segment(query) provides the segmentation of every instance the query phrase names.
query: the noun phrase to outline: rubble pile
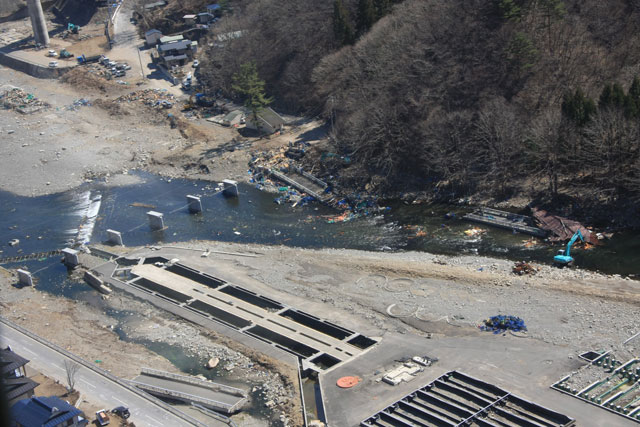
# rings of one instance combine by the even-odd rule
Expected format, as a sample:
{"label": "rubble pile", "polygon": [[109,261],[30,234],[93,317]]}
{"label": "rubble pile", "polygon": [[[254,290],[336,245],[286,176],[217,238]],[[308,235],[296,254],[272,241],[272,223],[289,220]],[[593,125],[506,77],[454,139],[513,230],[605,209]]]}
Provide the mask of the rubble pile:
{"label": "rubble pile", "polygon": [[128,94],[118,97],[114,102],[121,103],[140,102],[148,106],[155,108],[171,108],[176,101],[174,95],[170,93],[165,89],[146,89],[142,90],[134,91]]}
{"label": "rubble pile", "polygon": [[49,104],[40,100],[33,95],[26,92],[20,88],[3,86],[0,90],[0,101],[5,109],[10,109],[25,114],[30,114],[49,107]]}
{"label": "rubble pile", "polygon": [[533,265],[524,261],[519,261],[521,262],[516,262],[512,269],[513,274],[523,275],[527,274],[528,275],[533,275],[537,273],[540,269],[540,268]]}

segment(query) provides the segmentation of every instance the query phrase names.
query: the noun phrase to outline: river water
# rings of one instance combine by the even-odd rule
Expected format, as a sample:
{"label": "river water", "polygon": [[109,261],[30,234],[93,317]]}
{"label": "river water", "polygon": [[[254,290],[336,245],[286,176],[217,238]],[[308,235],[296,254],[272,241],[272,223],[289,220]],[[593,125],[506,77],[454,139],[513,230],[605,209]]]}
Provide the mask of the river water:
{"label": "river water", "polygon": [[[126,246],[177,242],[195,239],[245,243],[271,244],[310,248],[346,248],[376,251],[396,251],[411,250],[452,255],[467,254],[550,263],[559,246],[538,245],[528,248],[523,245],[528,236],[490,228],[481,236],[469,237],[463,232],[474,225],[457,219],[445,220],[445,213],[454,212],[459,219],[464,210],[446,205],[418,205],[392,204],[384,213],[341,223],[328,223],[338,213],[330,208],[311,203],[302,207],[273,203],[277,195],[257,190],[254,186],[239,184],[239,198],[225,198],[212,183],[177,179],[169,180],[145,173],[137,173],[142,180],[138,184],[122,187],[108,187],[98,181],[64,193],[31,198],[0,191],[0,258],[61,249],[75,242],[98,243],[107,240],[107,228],[121,231]],[[573,254],[579,267],[608,273],[640,276],[640,232],[617,235],[603,246],[589,251],[575,250]],[[70,275],[60,261],[60,256],[5,264],[7,268],[23,267],[32,272],[38,289],[58,295],[85,301],[104,308],[93,290]],[[182,370],[192,374],[202,373],[211,379],[213,374],[203,369],[204,361],[186,355],[180,347],[128,338],[122,327],[129,317],[108,311],[122,339],[137,342],[166,357]],[[151,232],[146,214],[150,210],[163,212],[166,230]],[[195,215],[188,213],[186,194],[200,195],[205,212]],[[265,416],[262,400],[255,394],[254,406],[247,411],[257,416]],[[8,244],[13,238],[20,242],[13,247]]]}
{"label": "river water", "polygon": [[[143,182],[135,185],[110,188],[95,182],[65,193],[31,198],[0,191],[0,229],[3,237],[0,241],[0,258],[62,248],[72,241],[97,243],[107,240],[106,229],[121,231],[126,246],[176,242],[194,239],[244,243],[273,244],[310,248],[346,248],[379,251],[415,250],[452,255],[474,254],[545,263],[551,263],[554,254],[562,246],[541,244],[528,248],[523,245],[528,236],[490,228],[482,236],[468,237],[463,232],[474,225],[458,219],[444,220],[445,212],[455,212],[459,218],[463,210],[446,205],[414,205],[392,204],[386,213],[342,223],[328,223],[328,219],[338,214],[328,207],[311,204],[299,208],[273,203],[276,195],[258,190],[252,186],[239,184],[239,198],[227,198],[217,192],[215,184],[200,181],[168,180],[147,173],[138,173]],[[617,234],[603,246],[588,251],[573,250],[578,267],[611,274],[632,275],[640,273],[640,232]],[[163,213],[166,230],[153,232],[149,228],[146,213],[149,209]],[[204,213],[196,215],[189,214],[186,205],[186,194],[201,195]],[[14,238],[21,241],[13,247],[7,243]]]}

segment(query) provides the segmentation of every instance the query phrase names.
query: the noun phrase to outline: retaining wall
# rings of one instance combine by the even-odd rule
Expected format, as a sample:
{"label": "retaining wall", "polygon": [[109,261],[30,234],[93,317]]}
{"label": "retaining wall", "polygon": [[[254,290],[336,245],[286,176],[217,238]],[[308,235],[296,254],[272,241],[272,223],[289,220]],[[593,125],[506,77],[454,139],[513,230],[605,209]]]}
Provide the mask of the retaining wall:
{"label": "retaining wall", "polygon": [[44,79],[56,79],[75,67],[68,67],[52,68],[33,63],[29,61],[13,56],[4,52],[0,52],[0,64],[13,69],[27,74],[33,77]]}

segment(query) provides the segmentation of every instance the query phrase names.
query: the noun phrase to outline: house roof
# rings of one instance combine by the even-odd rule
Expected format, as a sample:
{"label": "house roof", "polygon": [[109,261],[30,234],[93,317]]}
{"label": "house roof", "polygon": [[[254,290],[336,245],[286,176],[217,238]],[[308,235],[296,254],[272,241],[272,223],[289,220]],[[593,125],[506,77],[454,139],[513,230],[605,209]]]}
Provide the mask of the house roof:
{"label": "house roof", "polygon": [[258,113],[258,117],[266,122],[273,127],[279,126],[285,123],[284,119],[278,114],[270,108],[265,108]]}
{"label": "house roof", "polygon": [[0,350],[0,374],[4,377],[11,373],[15,370],[27,364],[30,361],[26,359],[15,353],[8,348]]}
{"label": "house roof", "polygon": [[175,36],[165,36],[160,39],[160,43],[168,43],[180,41],[184,39],[185,38],[181,35],[177,35]]}
{"label": "house roof", "polygon": [[180,54],[182,55],[171,55],[164,57],[164,60],[167,61],[175,61],[187,59],[187,56],[184,54]]}
{"label": "house roof", "polygon": [[183,19],[193,19],[197,16],[194,14],[188,14],[183,16]]}
{"label": "house roof", "polygon": [[5,395],[8,400],[11,400],[24,394],[36,388],[39,384],[31,379],[24,377],[18,378],[11,378],[3,380],[4,391],[5,389]]}
{"label": "house roof", "polygon": [[25,427],[53,427],[83,413],[80,410],[60,399],[52,396],[53,397],[34,397],[27,399],[20,400],[11,407],[10,411],[12,420]]}
{"label": "house roof", "polygon": [[205,7],[210,11],[214,11],[220,9],[221,6],[218,4],[212,4]]}
{"label": "house roof", "polygon": [[159,30],[155,29],[152,29],[148,31],[145,34],[145,36],[147,36],[158,33],[162,34],[163,33]]}
{"label": "house roof", "polygon": [[158,7],[165,6],[166,5],[166,1],[158,1],[156,2],[144,4],[144,8],[146,9],[150,9]]}
{"label": "house roof", "polygon": [[224,121],[228,121],[230,122],[236,118],[237,116],[241,116],[245,114],[244,113],[242,110],[234,110],[227,114],[223,119]]}
{"label": "house roof", "polygon": [[188,49],[191,42],[190,40],[184,40],[180,41],[171,43],[163,44],[159,47],[159,50],[165,52],[165,51],[178,50],[183,50]]}

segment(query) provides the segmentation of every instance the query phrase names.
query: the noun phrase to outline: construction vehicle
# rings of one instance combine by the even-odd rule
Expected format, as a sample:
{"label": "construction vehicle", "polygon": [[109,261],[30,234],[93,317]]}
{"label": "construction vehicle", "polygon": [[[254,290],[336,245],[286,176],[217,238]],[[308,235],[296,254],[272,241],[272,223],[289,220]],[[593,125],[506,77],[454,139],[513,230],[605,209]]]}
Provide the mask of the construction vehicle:
{"label": "construction vehicle", "polygon": [[86,57],[83,53],[83,55],[77,57],[77,60],[78,64],[86,64],[96,62],[100,61],[101,55],[97,55]]}
{"label": "construction vehicle", "polygon": [[63,59],[69,58],[73,57],[73,54],[68,51],[67,50],[63,48],[60,52],[59,55],[60,58]]}
{"label": "construction vehicle", "polygon": [[76,25],[72,23],[68,23],[68,25],[67,30],[70,32],[74,34],[78,34],[79,30],[80,30],[80,26]]}
{"label": "construction vehicle", "polygon": [[584,243],[585,241],[581,232],[577,230],[569,241],[567,245],[566,250],[560,250],[557,255],[554,256],[554,263],[560,267],[568,266],[572,264],[574,260],[570,254],[571,248],[578,238]]}

